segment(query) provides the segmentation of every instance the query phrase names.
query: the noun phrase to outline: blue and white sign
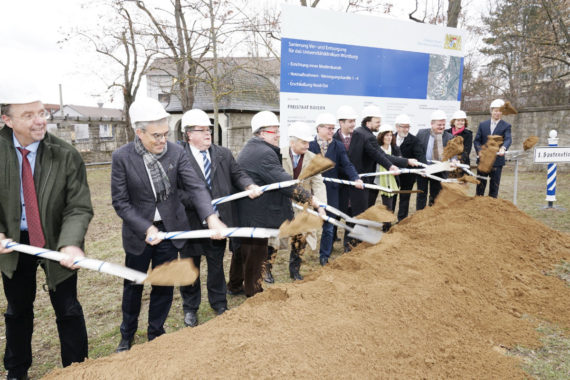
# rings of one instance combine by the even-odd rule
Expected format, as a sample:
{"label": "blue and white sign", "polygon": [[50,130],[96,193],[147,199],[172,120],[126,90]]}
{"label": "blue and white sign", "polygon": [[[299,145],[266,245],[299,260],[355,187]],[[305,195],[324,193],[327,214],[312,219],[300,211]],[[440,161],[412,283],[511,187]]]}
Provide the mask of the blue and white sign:
{"label": "blue and white sign", "polygon": [[367,105],[373,104],[381,108],[385,116],[382,121],[391,124],[399,113],[407,113],[413,121],[412,134],[420,128],[429,126],[429,116],[434,109],[442,109],[450,115],[459,108],[463,67],[463,31],[452,28],[446,28],[375,16],[366,16],[328,11],[311,8],[283,5],[283,15],[281,51],[281,105],[282,143],[287,139],[286,127],[293,121],[302,121],[313,123],[317,115],[322,112],[335,113],[337,108],[344,104],[351,105],[357,112]]}

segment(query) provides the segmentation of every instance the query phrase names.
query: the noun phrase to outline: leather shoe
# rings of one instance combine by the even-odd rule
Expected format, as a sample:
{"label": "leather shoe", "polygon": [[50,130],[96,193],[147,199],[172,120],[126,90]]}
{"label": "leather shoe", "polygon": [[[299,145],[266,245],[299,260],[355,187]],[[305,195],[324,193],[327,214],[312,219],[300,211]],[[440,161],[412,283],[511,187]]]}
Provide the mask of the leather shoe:
{"label": "leather shoe", "polygon": [[299,273],[298,269],[297,271],[291,272],[290,273],[290,278],[296,281],[298,280],[302,280],[305,278]]}
{"label": "leather shoe", "polygon": [[328,258],[326,257],[320,257],[319,259],[321,267],[322,266],[326,266],[324,265],[328,264]]}
{"label": "leather shoe", "polygon": [[191,311],[186,313],[185,314],[184,319],[184,323],[186,327],[194,327],[198,325],[198,320],[196,312]]}
{"label": "leather shoe", "polygon": [[243,288],[241,288],[237,290],[233,290],[227,289],[227,294],[230,295],[234,296],[246,294],[245,293]]}
{"label": "leather shoe", "polygon": [[130,350],[133,342],[133,339],[126,339],[122,338],[116,350],[117,354],[118,353]]}
{"label": "leather shoe", "polygon": [[223,314],[224,313],[228,310],[227,307],[220,307],[222,308],[214,309],[215,312],[218,316]]}

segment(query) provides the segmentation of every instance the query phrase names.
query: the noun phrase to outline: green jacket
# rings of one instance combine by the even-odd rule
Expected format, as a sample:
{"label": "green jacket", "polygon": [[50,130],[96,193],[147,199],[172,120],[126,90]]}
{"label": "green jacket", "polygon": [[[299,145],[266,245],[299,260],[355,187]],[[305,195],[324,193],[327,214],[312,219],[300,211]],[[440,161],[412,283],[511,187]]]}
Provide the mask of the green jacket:
{"label": "green jacket", "polygon": [[[85,166],[81,156],[74,147],[47,132],[39,147],[34,170],[34,176],[40,216],[46,241],[46,249],[58,250],[65,246],[71,245],[83,248],[84,237],[93,213]],[[0,130],[0,232],[15,241],[20,241],[21,204],[20,199],[20,172],[16,150],[13,143],[13,132],[11,128],[5,127]],[[42,263],[47,279],[47,283],[50,289],[55,289],[56,285],[71,276],[74,272],[62,266],[57,262],[45,259]],[[0,254],[0,270],[11,279],[16,268],[19,253]]]}

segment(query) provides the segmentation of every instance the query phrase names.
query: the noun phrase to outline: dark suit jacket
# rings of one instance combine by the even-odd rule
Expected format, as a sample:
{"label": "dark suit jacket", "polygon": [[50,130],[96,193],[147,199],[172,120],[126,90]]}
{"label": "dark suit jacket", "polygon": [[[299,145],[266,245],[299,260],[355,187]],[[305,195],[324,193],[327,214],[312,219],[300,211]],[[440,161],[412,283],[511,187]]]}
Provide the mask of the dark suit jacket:
{"label": "dark suit jacket", "polygon": [[[224,147],[212,144],[208,151],[211,159],[211,175],[212,189],[208,189],[206,180],[199,165],[191,151],[189,143],[183,143],[184,148],[189,157],[190,162],[194,170],[203,183],[207,188],[213,200],[217,198],[233,193],[234,188],[240,191],[245,190],[246,187],[254,183],[252,179],[242,170],[235,160],[230,150]],[[235,206],[235,202],[227,202],[217,206],[218,213],[222,221],[228,226],[236,226],[236,221],[234,220],[235,214],[232,206]],[[186,210],[190,223],[192,229],[197,229],[204,228],[203,221],[196,212],[196,208],[194,204],[193,197],[190,197]]]}
{"label": "dark suit jacket", "polygon": [[[134,143],[130,142],[114,152],[112,158],[111,188],[113,206],[123,221],[122,236],[124,249],[128,254],[141,255],[145,247],[145,238],[146,230],[152,225],[156,208],[158,208],[161,217],[167,231],[189,230],[190,226],[181,200],[184,196],[181,192],[186,191],[192,193],[193,203],[200,218],[205,219],[214,212],[211,203],[211,198],[206,187],[191,165],[188,156],[180,145],[168,142],[166,153],[160,160],[169,178],[172,189],[167,200],[157,203],[150,182],[142,157],[135,152]],[[179,249],[185,244],[185,240],[172,240],[173,244]]]}
{"label": "dark suit jacket", "polygon": [[[294,186],[266,192],[256,199],[244,198],[237,200],[239,225],[243,227],[254,227],[277,228],[287,219],[293,219],[292,198],[302,203],[307,202],[311,199],[311,194],[300,186]],[[267,143],[255,135],[247,142],[237,158],[238,164],[255,183],[260,186],[277,182],[292,180],[292,176],[283,169],[280,148]]]}
{"label": "dark suit jacket", "polygon": [[[353,165],[350,161],[343,143],[333,138],[328,147],[325,156],[335,163],[335,167],[321,174],[323,177],[336,178],[340,178],[341,175],[346,178],[352,181],[359,179],[358,173]],[[327,197],[327,203],[333,207],[338,208],[339,206],[339,194],[340,184],[329,182],[325,182]],[[310,142],[309,147],[310,151],[316,154],[321,154],[321,150],[319,145],[316,140]]]}
{"label": "dark suit jacket", "polygon": [[402,143],[399,148],[401,153],[403,157],[408,158],[414,158],[420,161],[422,160],[423,150],[418,141],[417,137],[409,133],[404,139]]}
{"label": "dark suit jacket", "polygon": [[[430,134],[431,128],[426,128],[418,131],[417,135],[416,135],[418,142],[422,149],[422,156],[420,162],[427,163],[426,155],[427,153],[427,148],[429,141]],[[442,138],[443,146],[444,147],[447,145],[448,141],[452,139],[453,136],[448,132],[444,130]]]}
{"label": "dark suit jacket", "polygon": [[[370,129],[361,126],[356,128],[353,133],[348,151],[348,156],[351,162],[354,166],[359,174],[362,173],[375,172],[376,164],[379,164],[387,169],[394,164],[400,167],[406,167],[408,163],[407,159],[386,155],[380,148],[375,136]],[[343,142],[338,129],[333,138],[337,140],[342,144]],[[373,178],[365,181],[366,182],[373,181]]]}
{"label": "dark suit jacket", "polygon": [[[486,144],[488,137],[491,133],[490,128],[491,120],[487,120],[480,123],[473,144],[478,155],[483,145]],[[498,135],[503,136],[503,145],[507,151],[512,144],[511,131],[511,125],[503,120],[500,120],[495,129],[492,135]],[[505,156],[497,156],[493,166],[497,167],[505,165]]]}

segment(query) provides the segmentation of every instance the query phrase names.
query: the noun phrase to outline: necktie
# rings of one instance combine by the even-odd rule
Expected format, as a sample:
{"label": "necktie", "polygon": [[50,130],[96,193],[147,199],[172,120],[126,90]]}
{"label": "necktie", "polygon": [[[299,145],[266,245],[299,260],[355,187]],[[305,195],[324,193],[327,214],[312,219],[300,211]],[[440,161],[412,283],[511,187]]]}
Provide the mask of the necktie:
{"label": "necktie", "polygon": [[[211,190],[212,189],[211,180],[211,165],[210,161],[207,156],[207,151],[200,151],[203,157],[204,173],[205,178],[209,189]],[[214,211],[217,211],[217,207],[214,205],[213,207]]]}
{"label": "necktie", "polygon": [[433,135],[434,141],[433,145],[433,149],[432,160],[442,161],[441,160],[441,156],[443,152],[442,135],[440,134],[438,135]]}
{"label": "necktie", "polygon": [[37,247],[44,247],[45,243],[45,238],[42,229],[38,205],[33,176],[30,164],[27,158],[29,151],[23,148],[19,147],[17,148],[22,155],[22,172],[21,174],[24,197],[25,210],[29,236],[30,244]]}

